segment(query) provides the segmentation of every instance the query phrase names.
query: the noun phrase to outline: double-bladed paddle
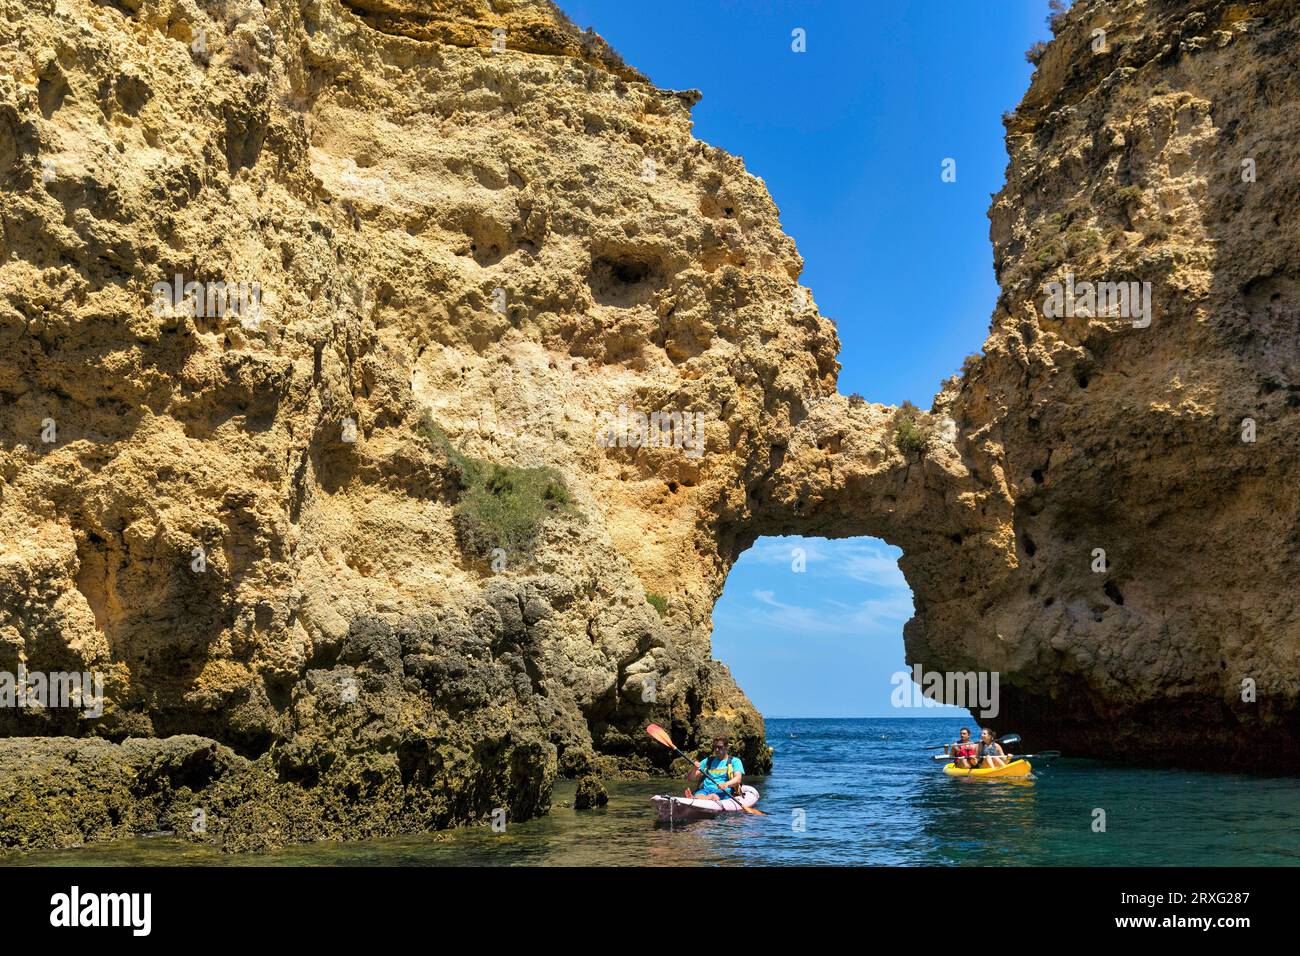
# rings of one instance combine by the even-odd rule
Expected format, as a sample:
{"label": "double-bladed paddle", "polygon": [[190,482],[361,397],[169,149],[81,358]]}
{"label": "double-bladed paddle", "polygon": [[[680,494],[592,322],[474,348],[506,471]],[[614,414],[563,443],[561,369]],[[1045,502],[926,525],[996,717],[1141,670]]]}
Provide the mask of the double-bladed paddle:
{"label": "double-bladed paddle", "polygon": [[[1018,743],[1021,739],[1019,735],[1012,734],[998,740],[997,742],[1011,744]],[[956,744],[945,743],[936,745],[927,746],[919,749],[926,750],[937,750],[945,748]],[[973,738],[970,743],[978,744],[978,740]]]}
{"label": "double-bladed paddle", "polygon": [[[1003,755],[1010,761],[1019,760],[1053,760],[1061,757],[1061,751],[1043,751],[1045,752],[1026,754],[1007,754]],[[931,759],[935,761],[952,761],[952,755],[932,755]]]}
{"label": "double-bladed paddle", "polygon": [[[698,769],[698,764],[678,748],[674,744],[669,734],[657,724],[652,724],[647,727],[647,733],[658,742],[669,748]],[[740,802],[739,795],[730,797],[743,812],[755,815],[766,815],[763,811],[759,811],[750,807],[743,806]],[[719,787],[720,791],[726,793],[725,789]]]}

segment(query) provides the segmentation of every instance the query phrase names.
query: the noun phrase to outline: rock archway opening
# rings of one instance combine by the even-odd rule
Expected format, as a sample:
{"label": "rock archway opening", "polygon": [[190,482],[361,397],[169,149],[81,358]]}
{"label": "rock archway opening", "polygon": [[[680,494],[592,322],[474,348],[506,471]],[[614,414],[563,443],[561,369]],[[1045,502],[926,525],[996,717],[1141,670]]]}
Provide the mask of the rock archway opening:
{"label": "rock archway opening", "polygon": [[733,565],[714,611],[713,654],[727,666],[763,716],[813,718],[966,716],[964,710],[922,702],[919,692],[914,693],[904,646],[904,628],[915,612],[913,593],[899,565],[903,549],[871,536],[840,537],[786,535],[760,537]]}

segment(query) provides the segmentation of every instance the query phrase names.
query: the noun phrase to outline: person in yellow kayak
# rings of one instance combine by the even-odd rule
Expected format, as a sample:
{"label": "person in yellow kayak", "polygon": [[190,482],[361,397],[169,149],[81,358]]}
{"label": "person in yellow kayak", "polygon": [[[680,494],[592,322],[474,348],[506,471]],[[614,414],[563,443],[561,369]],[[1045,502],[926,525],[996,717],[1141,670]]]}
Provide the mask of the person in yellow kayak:
{"label": "person in yellow kayak", "polygon": [[971,733],[968,727],[962,727],[959,732],[959,740],[953,744],[945,745],[945,753],[953,757],[954,764],[961,769],[970,769],[977,765],[979,755],[978,746],[971,738]]}
{"label": "person in yellow kayak", "polygon": [[997,768],[1007,765],[1007,755],[1001,746],[996,740],[992,731],[986,728],[981,730],[981,735],[979,745],[979,767],[984,768]]}
{"label": "person in yellow kayak", "polygon": [[[697,799],[720,800],[739,794],[744,772],[744,768],[740,758],[728,755],[728,738],[718,736],[713,738],[711,754],[689,772],[685,796]],[[693,793],[690,786],[702,779],[702,785]]]}

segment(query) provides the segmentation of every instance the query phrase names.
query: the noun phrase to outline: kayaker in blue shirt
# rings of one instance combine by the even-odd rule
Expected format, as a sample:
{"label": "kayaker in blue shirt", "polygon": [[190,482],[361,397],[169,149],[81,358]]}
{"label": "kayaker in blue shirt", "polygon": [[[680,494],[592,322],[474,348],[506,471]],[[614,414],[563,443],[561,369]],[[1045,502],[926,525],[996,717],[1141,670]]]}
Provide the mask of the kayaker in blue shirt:
{"label": "kayaker in blue shirt", "polygon": [[984,768],[997,768],[1007,765],[1006,755],[1001,745],[997,743],[991,730],[982,729],[979,747],[980,766]]}
{"label": "kayaker in blue shirt", "polygon": [[714,800],[727,799],[739,793],[744,771],[741,759],[729,755],[727,738],[719,736],[712,739],[712,753],[688,773],[688,784],[693,785],[698,780],[703,780],[701,785],[694,794],[689,785],[685,791],[685,796],[697,799]]}

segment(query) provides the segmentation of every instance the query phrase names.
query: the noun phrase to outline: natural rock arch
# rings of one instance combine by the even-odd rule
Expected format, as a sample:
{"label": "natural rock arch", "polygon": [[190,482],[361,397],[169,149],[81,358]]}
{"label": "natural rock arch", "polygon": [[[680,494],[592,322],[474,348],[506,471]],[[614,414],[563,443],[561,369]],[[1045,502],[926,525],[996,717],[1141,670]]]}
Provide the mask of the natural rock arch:
{"label": "natural rock arch", "polygon": [[[658,90],[540,0],[495,4],[266,1],[242,19],[176,23],[165,3],[1,3],[0,49],[21,51],[0,81],[0,517],[0,670],[93,670],[106,675],[106,715],[94,724],[52,710],[0,710],[0,779],[10,801],[69,824],[50,835],[33,814],[0,816],[3,843],[94,840],[184,816],[172,780],[196,780],[216,812],[211,837],[234,845],[430,828],[545,810],[555,775],[662,770],[664,755],[641,732],[650,718],[694,739],[726,726],[764,763],[761,719],[709,651],[710,614],[735,557],[760,534],[876,535],[899,546],[918,612],[904,630],[908,657],[934,670],[999,669],[1004,721],[1037,742],[1069,738],[1071,751],[1185,761],[1293,769],[1300,754],[1296,527],[1300,391],[1294,135],[1296,13],[1284,2],[1076,2],[1008,126],[1009,180],[992,207],[994,257],[1002,291],[982,355],[935,398],[935,439],[923,454],[898,450],[892,410],[837,396],[836,330],[798,283],[803,264],[764,185],[737,159],[692,138],[690,112],[698,93]],[[469,462],[501,486],[548,468],[564,478],[568,496],[502,568],[465,546],[458,524]],[[1040,310],[1042,284],[1065,274],[1151,281],[1158,310],[1153,325]],[[187,281],[261,282],[261,322],[151,310],[149,289],[178,274]],[[704,415],[702,458],[673,446],[599,444],[602,418],[622,408]],[[63,789],[79,753],[104,771]],[[118,799],[136,809],[113,824],[95,809]],[[1245,154],[1259,159],[1255,182],[1239,175]],[[523,42],[493,50],[499,27]],[[1091,51],[1092,30],[1107,30],[1107,50]],[[1240,441],[1246,416],[1261,437]],[[1099,546],[1110,571],[1090,570]]]}

